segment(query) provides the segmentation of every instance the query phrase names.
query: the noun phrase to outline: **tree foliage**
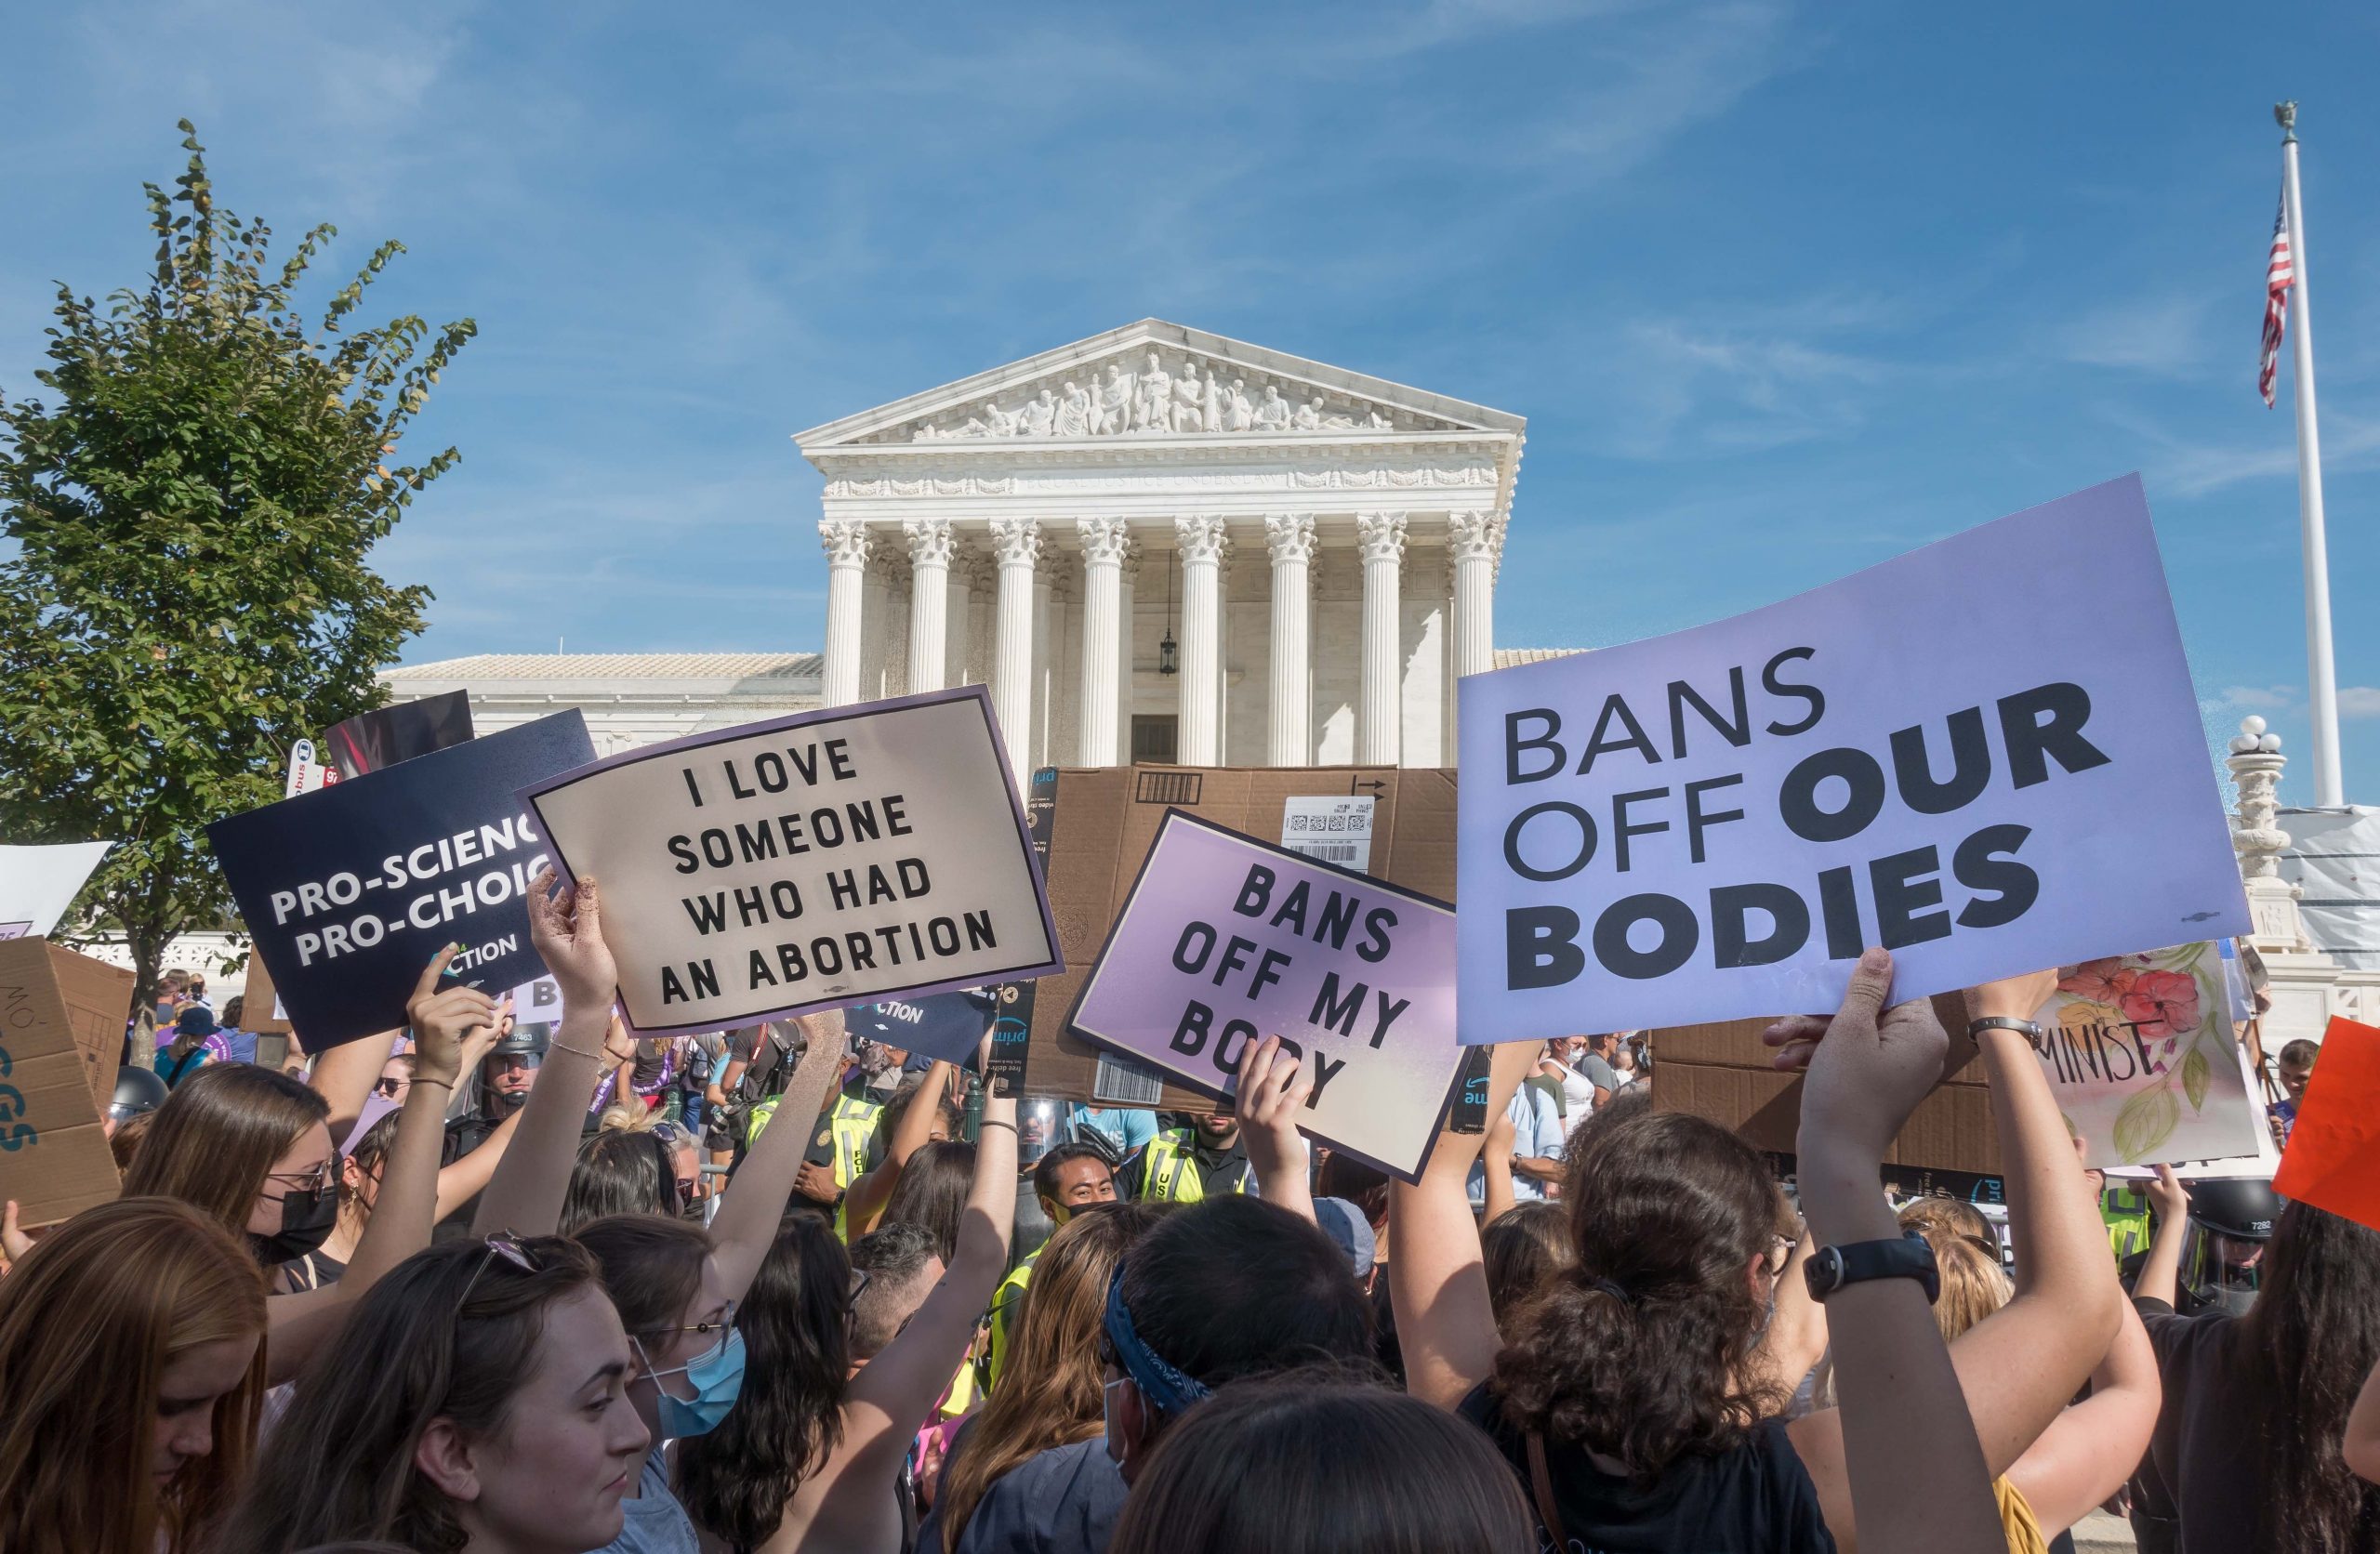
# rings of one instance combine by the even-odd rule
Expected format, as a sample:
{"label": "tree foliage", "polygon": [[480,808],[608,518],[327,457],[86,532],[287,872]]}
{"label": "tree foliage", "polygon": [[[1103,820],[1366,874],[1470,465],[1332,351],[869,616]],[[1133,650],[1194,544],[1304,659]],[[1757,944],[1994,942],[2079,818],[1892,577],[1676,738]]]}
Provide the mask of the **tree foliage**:
{"label": "tree foliage", "polygon": [[145,184],[157,248],[149,283],[112,293],[103,307],[60,283],[40,381],[50,399],[0,397],[0,535],[16,547],[0,564],[0,842],[117,841],[77,910],[102,912],[127,934],[148,1000],[171,936],[227,921],[232,902],[203,835],[205,823],[278,798],[288,746],[383,700],[375,674],[421,626],[428,588],[390,585],[367,562],[418,493],[459,459],[451,446],[418,466],[395,461],[402,434],[476,325],[467,319],[433,331],[416,315],[362,329],[353,315],[402,245],[384,242],[309,328],[294,296],[335,227],[319,225],[273,270],[267,224],[218,208],[196,132],[182,120],[189,165],[171,192]]}

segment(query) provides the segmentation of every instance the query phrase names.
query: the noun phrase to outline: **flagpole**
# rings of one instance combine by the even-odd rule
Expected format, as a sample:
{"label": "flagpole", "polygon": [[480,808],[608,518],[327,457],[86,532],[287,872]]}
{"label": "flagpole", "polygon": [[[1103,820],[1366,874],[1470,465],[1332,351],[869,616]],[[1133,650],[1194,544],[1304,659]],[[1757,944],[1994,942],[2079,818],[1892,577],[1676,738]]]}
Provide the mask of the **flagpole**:
{"label": "flagpole", "polygon": [[2298,453],[2303,562],[2316,807],[2328,809],[2344,807],[2326,547],[2325,526],[2310,327],[2310,307],[2300,185],[2298,143],[2294,129],[2296,104],[2293,101],[2275,105],[2275,119],[2283,130],[2284,203],[2294,275],[2290,303],[2294,331],[2294,406]]}

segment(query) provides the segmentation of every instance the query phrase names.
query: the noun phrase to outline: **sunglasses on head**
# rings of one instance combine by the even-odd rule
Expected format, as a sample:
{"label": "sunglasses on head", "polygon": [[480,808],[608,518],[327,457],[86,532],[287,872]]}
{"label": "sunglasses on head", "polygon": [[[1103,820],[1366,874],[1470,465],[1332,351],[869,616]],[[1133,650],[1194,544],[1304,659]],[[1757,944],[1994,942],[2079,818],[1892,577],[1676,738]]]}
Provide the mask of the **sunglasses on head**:
{"label": "sunglasses on head", "polygon": [[477,1284],[491,1267],[501,1262],[521,1271],[533,1274],[542,1271],[535,1256],[513,1232],[507,1231],[486,1236],[483,1245],[485,1249],[456,1304],[458,1310],[466,1305]]}

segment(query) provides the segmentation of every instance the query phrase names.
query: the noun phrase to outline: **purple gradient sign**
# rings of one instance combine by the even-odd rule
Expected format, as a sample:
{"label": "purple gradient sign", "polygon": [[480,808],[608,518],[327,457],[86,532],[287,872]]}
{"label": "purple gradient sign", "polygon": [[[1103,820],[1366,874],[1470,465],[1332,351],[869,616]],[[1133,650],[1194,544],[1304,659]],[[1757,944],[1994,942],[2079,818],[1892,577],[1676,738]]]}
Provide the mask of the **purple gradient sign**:
{"label": "purple gradient sign", "polygon": [[1178,810],[1168,811],[1100,959],[1080,990],[1068,1022],[1087,1041],[1139,1057],[1196,1089],[1228,1097],[1245,1047],[1274,1034],[1296,1049],[1316,1078],[1303,1133],[1411,1181],[1429,1156],[1462,1055],[1455,1041],[1455,913],[1448,904],[1213,825]]}

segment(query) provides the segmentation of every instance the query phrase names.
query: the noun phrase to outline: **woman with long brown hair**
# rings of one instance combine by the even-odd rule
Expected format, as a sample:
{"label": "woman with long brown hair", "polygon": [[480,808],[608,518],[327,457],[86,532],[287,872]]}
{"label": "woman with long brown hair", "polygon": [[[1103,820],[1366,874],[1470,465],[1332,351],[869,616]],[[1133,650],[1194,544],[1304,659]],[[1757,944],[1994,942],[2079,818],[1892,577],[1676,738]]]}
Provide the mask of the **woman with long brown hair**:
{"label": "woman with long brown hair", "polygon": [[265,1290],[261,1273],[240,1243],[216,1221],[189,1205],[157,1198],[128,1198],[84,1211],[41,1239],[0,1283],[0,1547],[11,1554],[187,1554],[207,1532],[247,1474],[264,1385]]}
{"label": "woman with long brown hair", "polygon": [[126,1194],[171,1197],[197,1208],[247,1245],[257,1264],[271,1274],[269,1370],[275,1384],[293,1377],[308,1357],[338,1331],[344,1303],[359,1297],[374,1280],[430,1242],[445,1106],[460,1072],[465,1037],[496,1020],[495,1001],[478,989],[439,986],[452,945],[427,967],[408,1008],[416,1045],[416,1074],[401,1113],[370,1218],[340,1281],[327,1285],[307,1276],[304,1259],[325,1242],[337,1220],[339,1164],[327,1126],[331,1107],[323,1096],[293,1077],[253,1064],[209,1064],[186,1079],[156,1113],[126,1181]]}
{"label": "woman with long brown hair", "polygon": [[1154,1205],[1125,1202],[1086,1206],[1057,1230],[1039,1254],[998,1385],[982,1415],[964,1428],[955,1454],[946,1465],[936,1510],[920,1529],[919,1545],[932,1554],[956,1549],[977,1504],[992,1482],[1042,1451],[1092,1438],[1102,1431],[1104,1367],[1097,1350],[1111,1276],[1131,1245],[1157,1223],[1162,1211]]}

